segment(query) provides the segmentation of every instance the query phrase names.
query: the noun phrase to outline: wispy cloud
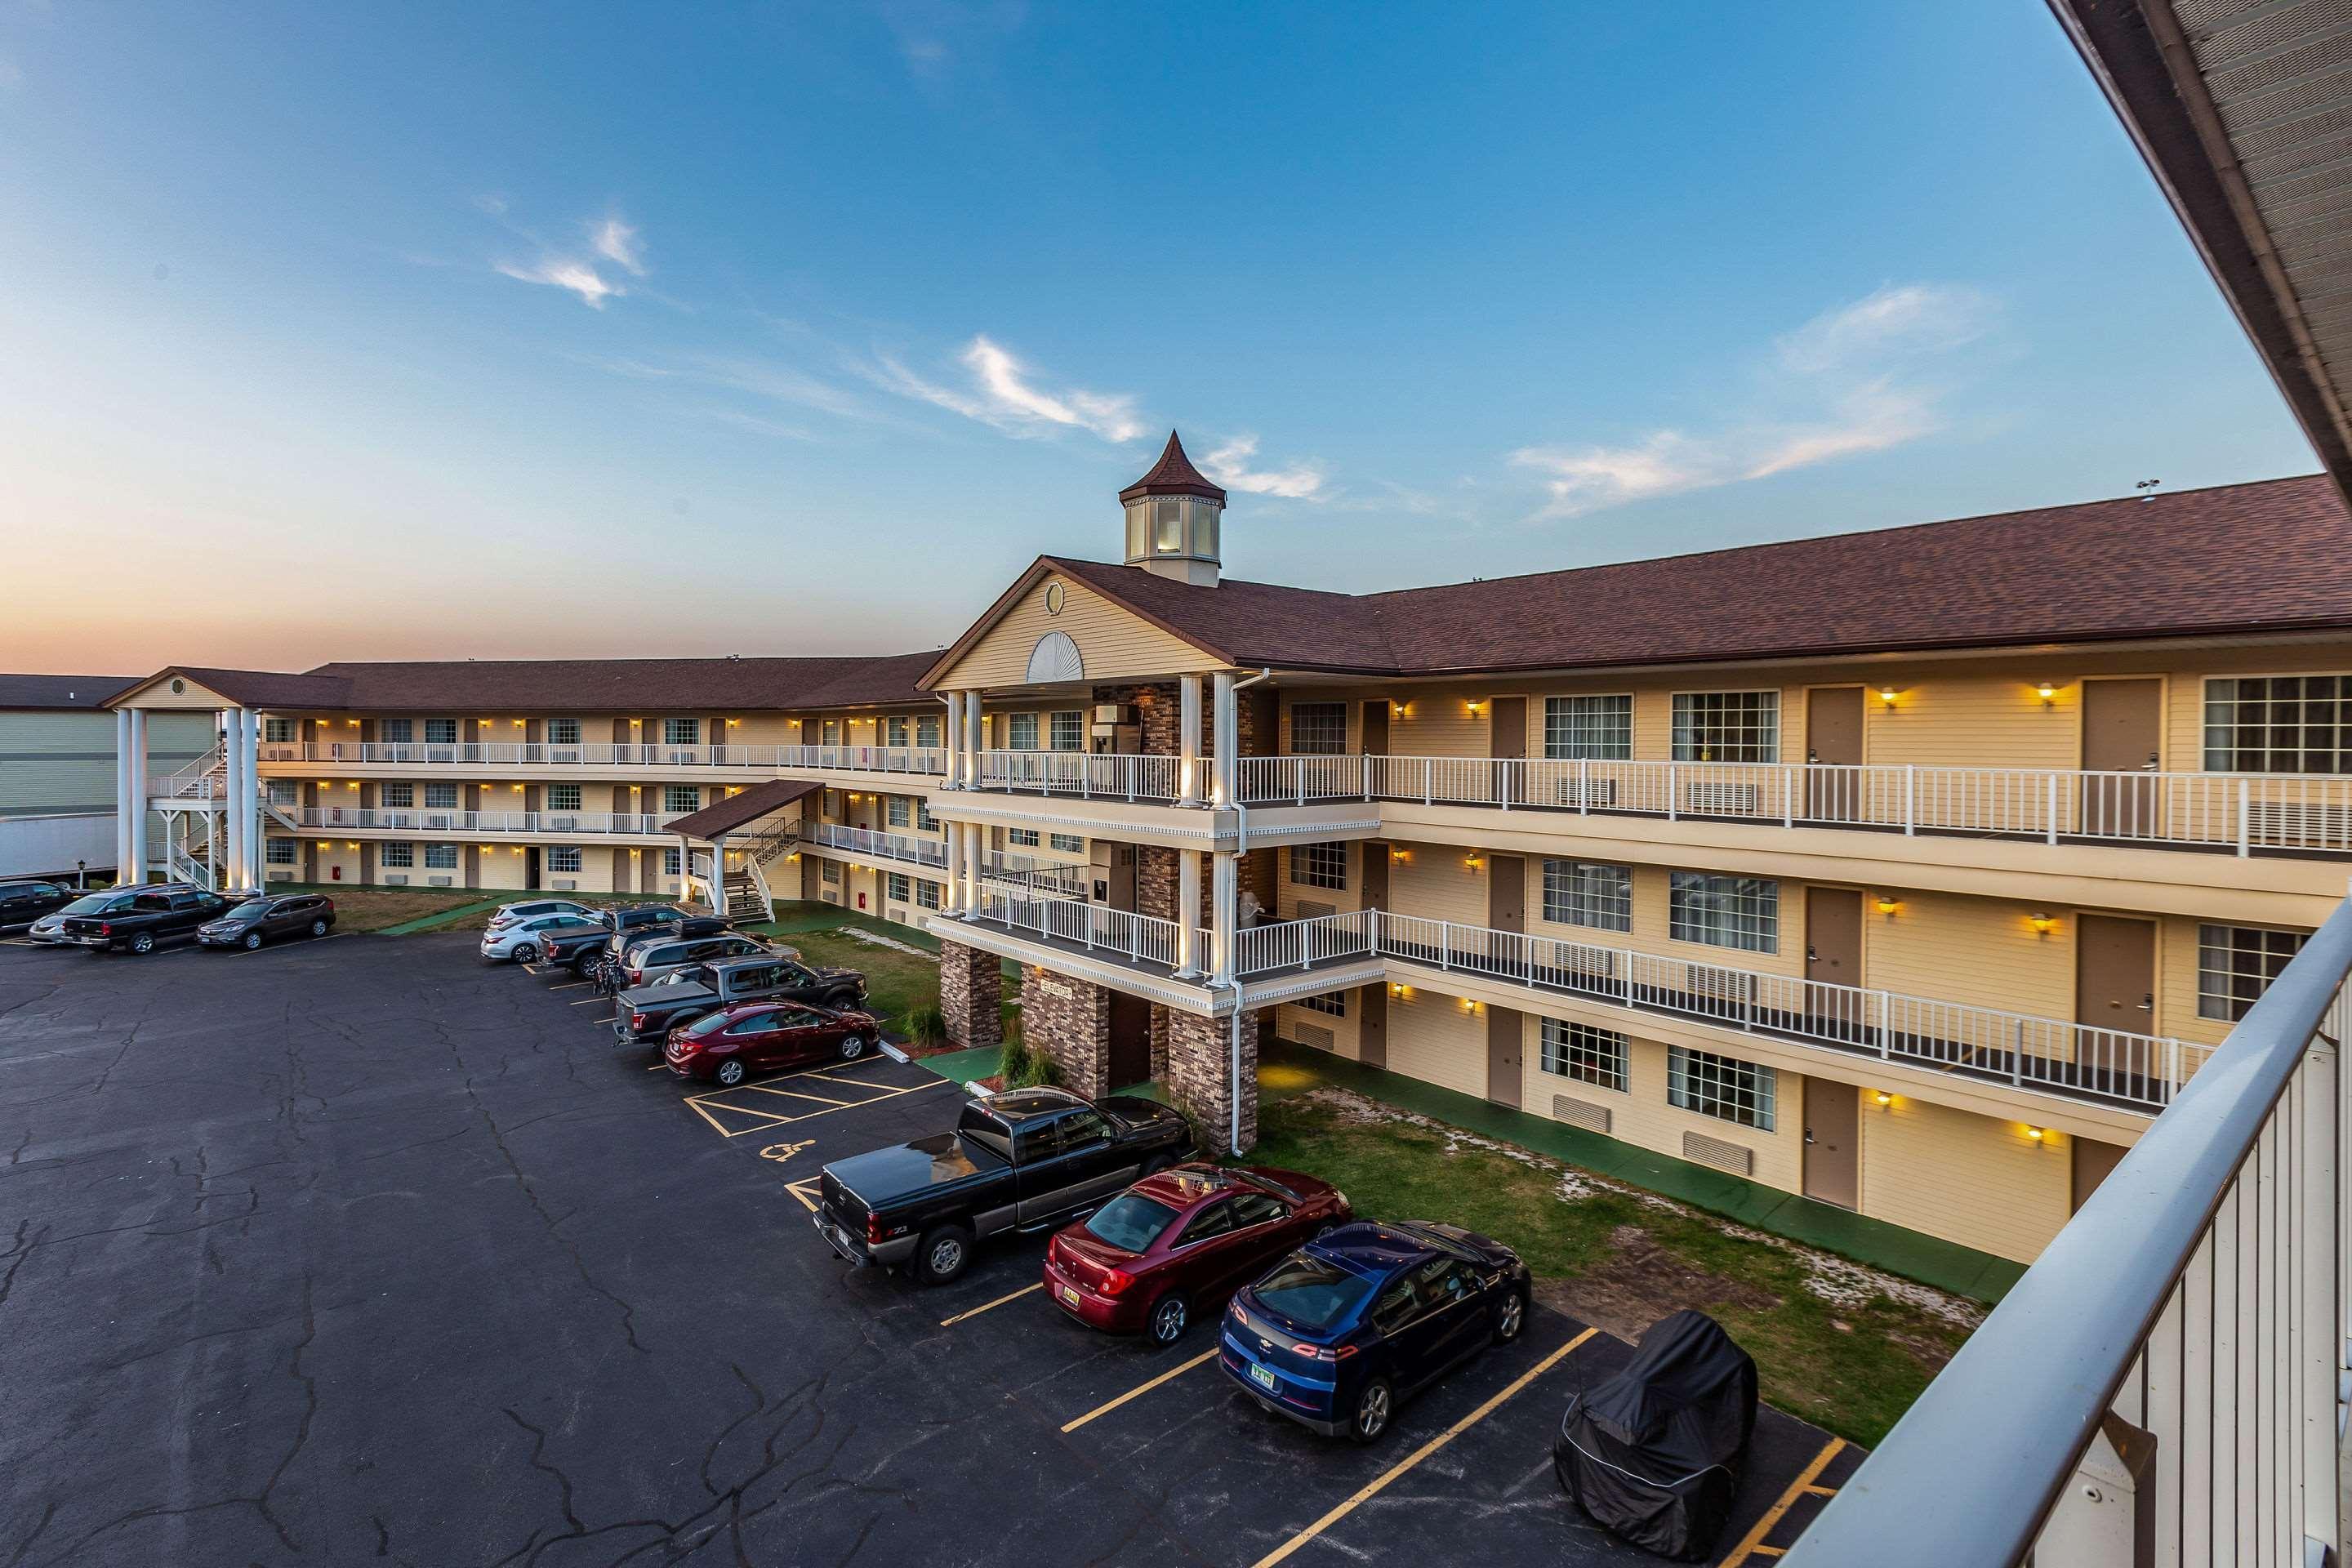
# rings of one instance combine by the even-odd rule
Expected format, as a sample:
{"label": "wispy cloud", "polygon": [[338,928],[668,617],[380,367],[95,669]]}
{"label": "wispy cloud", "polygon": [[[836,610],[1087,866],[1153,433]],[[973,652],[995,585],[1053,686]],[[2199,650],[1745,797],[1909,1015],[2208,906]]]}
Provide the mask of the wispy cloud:
{"label": "wispy cloud", "polygon": [[1328,476],[1322,463],[1312,459],[1299,460],[1285,466],[1260,468],[1253,466],[1260,438],[1252,434],[1235,436],[1206,453],[1201,462],[1208,475],[1228,489],[1286,499],[1318,500],[1327,499],[1326,486]]}
{"label": "wispy cloud", "polygon": [[583,226],[594,257],[573,254],[569,247],[551,247],[509,216],[509,203],[502,196],[485,193],[473,198],[476,208],[540,251],[537,259],[526,262],[501,258],[491,262],[492,270],[515,280],[564,289],[593,309],[603,310],[609,300],[626,296],[631,289],[599,268],[597,258],[640,279],[648,275],[640,232],[616,213]]}
{"label": "wispy cloud", "polygon": [[968,54],[986,41],[1016,31],[1026,18],[1024,0],[992,0],[982,5],[970,0],[877,0],[873,11],[888,29],[908,72],[919,80],[936,81],[947,76],[961,54]]}
{"label": "wispy cloud", "polygon": [[939,406],[1014,435],[1040,435],[1059,428],[1085,430],[1109,441],[1122,443],[1147,433],[1132,395],[1104,393],[1070,385],[1055,388],[1043,384],[1034,369],[984,334],[974,336],[958,359],[968,377],[968,384],[950,384],[914,371],[895,356],[879,355],[868,377],[898,395]]}
{"label": "wispy cloud", "polygon": [[593,227],[592,236],[593,247],[599,255],[640,278],[647,275],[639,231],[616,214],[606,217]]}
{"label": "wispy cloud", "polygon": [[1752,480],[1906,444],[1940,429],[1939,388],[1919,374],[1923,363],[1974,342],[1989,332],[1998,312],[1994,301],[1974,289],[1923,284],[1885,286],[1859,300],[1828,310],[1777,340],[1761,380],[1772,405],[1810,410],[1802,419],[1758,419],[1702,435],[1664,428],[1624,446],[1533,446],[1511,453],[1512,464],[1539,475],[1549,499],[1538,518],[1568,518],[1643,500]]}
{"label": "wispy cloud", "polygon": [[502,260],[493,263],[495,271],[520,281],[552,286],[569,290],[590,307],[601,310],[608,300],[627,292],[619,285],[606,280],[593,266],[583,261],[555,258],[547,258],[529,265]]}

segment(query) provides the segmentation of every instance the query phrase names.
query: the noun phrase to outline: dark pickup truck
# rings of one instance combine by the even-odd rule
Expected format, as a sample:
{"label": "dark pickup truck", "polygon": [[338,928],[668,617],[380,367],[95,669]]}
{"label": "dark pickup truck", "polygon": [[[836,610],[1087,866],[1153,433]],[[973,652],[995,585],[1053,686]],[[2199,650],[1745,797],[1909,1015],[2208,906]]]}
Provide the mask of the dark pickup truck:
{"label": "dark pickup truck", "polygon": [[661,1043],[672,1028],[741,1001],[785,1001],[814,1004],[832,1010],[862,1010],[866,993],[864,975],[851,969],[808,966],[790,951],[689,965],[657,982],[619,993],[612,1026],[619,1044]]}
{"label": "dark pickup truck", "polygon": [[814,1224],[836,1252],[854,1265],[908,1266],[923,1284],[942,1284],[964,1271],[977,1240],[1006,1233],[1046,1231],[1095,1209],[1141,1176],[1192,1156],[1191,1130],[1178,1111],[1149,1100],[1117,1095],[1094,1103],[1060,1089],[1014,1090],[966,1102],[954,1131],[827,1164],[823,1170]]}
{"label": "dark pickup truck", "polygon": [[113,950],[145,954],[167,939],[194,936],[195,929],[229,909],[231,900],[215,894],[194,889],[174,889],[138,894],[130,909],[96,916],[71,916],[63,922],[63,940],[97,952]]}

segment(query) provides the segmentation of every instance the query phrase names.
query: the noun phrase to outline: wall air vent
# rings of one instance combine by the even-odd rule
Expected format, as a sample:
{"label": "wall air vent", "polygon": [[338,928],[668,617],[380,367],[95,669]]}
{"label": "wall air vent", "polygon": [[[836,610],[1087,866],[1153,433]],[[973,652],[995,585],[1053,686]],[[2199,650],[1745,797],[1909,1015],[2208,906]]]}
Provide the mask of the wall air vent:
{"label": "wall air vent", "polygon": [[392,873],[384,876],[383,879],[385,885],[392,886],[407,886],[410,879],[406,873]]}
{"label": "wall air vent", "polygon": [[1608,1108],[1568,1096],[1555,1094],[1552,1100],[1553,1115],[1558,1120],[1584,1130],[1605,1135],[1611,1131],[1611,1112]]}
{"label": "wall air vent", "polygon": [[1753,1151],[1748,1147],[1694,1131],[1685,1131],[1683,1136],[1682,1153],[1685,1159],[1743,1176],[1751,1175],[1753,1167]]}

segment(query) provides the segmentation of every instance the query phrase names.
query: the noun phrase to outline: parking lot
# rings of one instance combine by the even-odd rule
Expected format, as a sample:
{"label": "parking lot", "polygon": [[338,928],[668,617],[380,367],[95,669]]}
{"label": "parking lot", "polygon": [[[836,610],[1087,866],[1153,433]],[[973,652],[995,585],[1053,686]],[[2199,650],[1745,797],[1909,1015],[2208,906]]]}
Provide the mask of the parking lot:
{"label": "parking lot", "polygon": [[[1204,1327],[1164,1355],[1072,1325],[1035,1289],[1043,1237],[1002,1246],[940,1291],[842,1265],[807,1224],[808,1191],[823,1163],[946,1126],[961,1091],[916,1065],[881,1058],[717,1090],[679,1082],[645,1048],[615,1050],[603,1001],[565,976],[482,966],[463,936],[346,936],[231,954],[174,950],[140,960],[0,944],[0,1562],[14,1565],[376,1561],[423,1565],[1163,1561],[1225,1564],[1486,1560],[1516,1564],[1654,1562],[1591,1530],[1552,1480],[1549,1446],[1568,1394],[1623,1363],[1630,1348],[1552,1313],[1410,1404],[1382,1442],[1360,1450],[1266,1415],[1224,1381]],[[1859,1459],[1816,1430],[1767,1410],[1723,1563],[1774,1557]]]}

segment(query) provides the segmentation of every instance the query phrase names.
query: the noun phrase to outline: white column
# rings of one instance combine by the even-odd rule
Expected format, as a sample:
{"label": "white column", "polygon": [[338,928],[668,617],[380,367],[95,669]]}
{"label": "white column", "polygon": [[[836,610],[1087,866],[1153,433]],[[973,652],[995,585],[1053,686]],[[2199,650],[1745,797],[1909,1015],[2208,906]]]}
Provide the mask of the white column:
{"label": "white column", "polygon": [[1202,683],[1200,675],[1186,675],[1180,679],[1180,805],[1198,805],[1202,798],[1201,770],[1201,740],[1202,708]]}
{"label": "white column", "polygon": [[246,868],[249,862],[245,845],[246,821],[238,804],[243,798],[241,784],[243,757],[241,709],[231,708],[219,714],[225,764],[223,798],[215,805],[225,829],[224,862],[215,867],[217,885],[225,891],[244,886]]}
{"label": "white column", "polygon": [[1232,805],[1238,799],[1236,754],[1238,743],[1236,697],[1234,674],[1221,671],[1214,675],[1213,740],[1213,782],[1211,797],[1219,805]]}
{"label": "white column", "polygon": [[945,728],[946,753],[945,787],[951,789],[964,787],[965,769],[962,727],[963,720],[963,700],[961,693],[950,692],[946,694],[946,712]]}
{"label": "white column", "polygon": [[257,772],[258,741],[261,726],[259,714],[252,709],[240,710],[239,770],[243,783],[237,795],[237,810],[243,821],[244,860],[241,868],[240,886],[259,889],[266,879]]}
{"label": "white column", "polygon": [[981,693],[976,690],[965,694],[966,752],[967,781],[970,787],[978,787],[982,775],[982,757],[986,749],[984,719]]}
{"label": "white column", "polygon": [[1200,855],[1190,848],[1180,848],[1177,911],[1179,929],[1179,975],[1189,977],[1200,973],[1205,955],[1195,951],[1198,939],[1201,885]]}
{"label": "white column", "polygon": [[131,710],[124,709],[116,710],[116,758],[115,786],[117,815],[115,839],[116,881],[120,883],[131,880],[131,826],[133,812],[142,807],[131,783]]}
{"label": "white column", "polygon": [[1218,853],[1213,856],[1212,931],[1213,978],[1220,986],[1232,984],[1234,960],[1234,937],[1237,927],[1237,857],[1229,853]]}
{"label": "white column", "polygon": [[130,762],[131,795],[130,858],[133,869],[129,880],[136,885],[147,882],[147,732],[145,710],[133,709],[131,714]]}
{"label": "white column", "polygon": [[[976,912],[981,905],[985,828],[974,824],[965,835],[966,912]],[[972,705],[976,710],[977,700]]]}
{"label": "white column", "polygon": [[942,896],[943,911],[951,915],[959,913],[966,907],[963,890],[963,858],[966,825],[951,818],[943,825],[945,847],[945,884]]}

